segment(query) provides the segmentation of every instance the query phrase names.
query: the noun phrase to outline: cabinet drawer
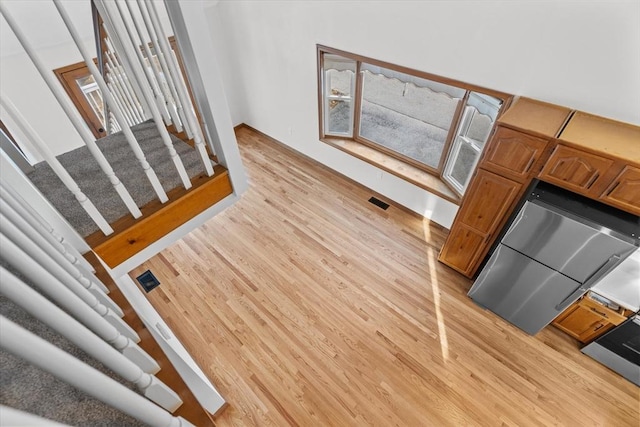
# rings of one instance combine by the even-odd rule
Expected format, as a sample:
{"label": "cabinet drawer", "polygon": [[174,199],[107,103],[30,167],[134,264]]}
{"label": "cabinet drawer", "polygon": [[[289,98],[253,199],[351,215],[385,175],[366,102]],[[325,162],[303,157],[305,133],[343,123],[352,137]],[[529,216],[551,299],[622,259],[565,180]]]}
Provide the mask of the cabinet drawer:
{"label": "cabinet drawer", "polygon": [[593,315],[595,315],[615,325],[617,325],[621,323],[627,319],[627,317],[620,313],[602,305],[594,301],[587,296],[578,301],[578,305],[587,310]]}
{"label": "cabinet drawer", "polygon": [[632,166],[627,166],[611,183],[600,196],[599,199],[606,203],[616,206],[626,211],[640,215],[640,169]]}
{"label": "cabinet drawer", "polygon": [[542,138],[535,137],[504,127],[498,127],[482,160],[481,166],[496,173],[509,177],[520,182],[525,181],[532,173],[536,164],[542,156],[545,149],[547,147],[548,141]]}
{"label": "cabinet drawer", "polygon": [[592,197],[597,195],[591,194],[591,189],[613,163],[613,160],[605,158],[589,153],[559,144],[557,145],[539,176],[541,179],[578,193]]}

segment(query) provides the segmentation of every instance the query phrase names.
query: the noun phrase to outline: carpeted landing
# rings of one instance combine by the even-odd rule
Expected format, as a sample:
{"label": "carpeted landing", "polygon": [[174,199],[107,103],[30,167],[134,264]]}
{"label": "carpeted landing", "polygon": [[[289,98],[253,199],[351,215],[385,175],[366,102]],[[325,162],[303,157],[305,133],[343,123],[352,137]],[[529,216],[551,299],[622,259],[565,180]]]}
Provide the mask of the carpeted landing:
{"label": "carpeted landing", "polygon": [[[94,204],[110,224],[130,213],[87,148],[84,146],[57,157],[85,194]],[[97,145],[104,154],[118,177],[132,196],[140,208],[157,197],[140,164],[134,155],[121,131],[97,140]],[[45,161],[34,165],[34,171],[28,174],[29,178],[51,203],[83,237],[100,230],[84,210],[74,196],[64,185]],[[131,128],[149,163],[157,175],[166,192],[183,185],[154,122],[150,120]],[[174,147],[182,160],[189,177],[193,178],[205,170],[196,150],[171,134]]]}

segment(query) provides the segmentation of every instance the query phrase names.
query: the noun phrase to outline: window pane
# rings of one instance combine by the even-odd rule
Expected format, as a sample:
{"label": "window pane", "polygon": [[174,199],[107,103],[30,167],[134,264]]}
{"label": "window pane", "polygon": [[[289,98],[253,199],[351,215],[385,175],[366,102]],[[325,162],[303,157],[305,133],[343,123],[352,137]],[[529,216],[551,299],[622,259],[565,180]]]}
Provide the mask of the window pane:
{"label": "window pane", "polygon": [[329,135],[352,136],[353,122],[353,110],[352,99],[355,81],[355,77],[356,61],[332,54],[324,54],[323,58],[324,68],[324,86],[323,90],[325,123],[324,126],[324,132]]}
{"label": "window pane", "polygon": [[497,115],[502,104],[501,100],[480,93],[470,92],[466,106],[456,133],[456,137],[451,149],[450,154],[444,169],[443,178],[447,181],[463,195],[466,188],[495,122]]}
{"label": "window pane", "polygon": [[462,188],[464,188],[474,168],[480,154],[480,152],[469,143],[466,142],[463,138],[459,137],[456,143],[458,143],[459,147],[455,157],[451,173],[451,178]]}
{"label": "window pane", "polygon": [[349,101],[339,100],[329,100],[328,125],[327,133],[336,134],[343,134],[350,133],[351,125],[351,110]]}
{"label": "window pane", "polygon": [[[460,99],[449,95],[459,93],[459,89],[412,76],[378,67],[379,74],[369,70],[375,68],[363,63],[363,86],[359,135],[369,140],[433,168],[438,167],[446,140]],[[443,92],[443,88],[447,88],[447,93]]]}
{"label": "window pane", "polygon": [[76,82],[83,93],[87,101],[91,107],[94,113],[104,127],[105,125],[105,121],[103,109],[103,102],[100,90],[93,76],[90,73],[89,75],[76,79]]}

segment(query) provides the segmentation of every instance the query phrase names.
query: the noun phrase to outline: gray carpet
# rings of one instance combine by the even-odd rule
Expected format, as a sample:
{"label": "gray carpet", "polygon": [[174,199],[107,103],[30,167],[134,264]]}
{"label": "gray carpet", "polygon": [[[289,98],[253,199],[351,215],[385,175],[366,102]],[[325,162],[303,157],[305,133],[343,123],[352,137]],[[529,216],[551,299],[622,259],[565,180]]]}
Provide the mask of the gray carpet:
{"label": "gray carpet", "polygon": [[[60,155],[58,159],[109,223],[130,214],[111,184],[89,152],[84,146],[70,152]],[[144,172],[121,131],[96,141],[99,147],[122,182],[140,207],[157,198],[155,193]],[[34,184],[83,237],[99,230],[70,191],[65,187],[46,162],[35,164],[35,170],[28,175]],[[165,146],[153,121],[147,121],[131,128],[149,163],[156,173],[166,192],[181,185],[181,181]],[[181,158],[189,176],[193,178],[205,170],[197,151],[176,137],[171,136],[175,148]]]}
{"label": "gray carpet", "polygon": [[[48,373],[3,350],[0,350],[0,403],[4,405],[72,426],[140,426],[144,424],[90,396]],[[0,296],[0,314],[33,333],[46,340],[85,363],[113,378],[117,378],[109,369],[41,322],[3,296]],[[118,382],[135,391],[134,385],[123,381]],[[28,280],[14,271],[25,283],[29,284]],[[7,264],[0,260],[0,265],[12,270]]]}

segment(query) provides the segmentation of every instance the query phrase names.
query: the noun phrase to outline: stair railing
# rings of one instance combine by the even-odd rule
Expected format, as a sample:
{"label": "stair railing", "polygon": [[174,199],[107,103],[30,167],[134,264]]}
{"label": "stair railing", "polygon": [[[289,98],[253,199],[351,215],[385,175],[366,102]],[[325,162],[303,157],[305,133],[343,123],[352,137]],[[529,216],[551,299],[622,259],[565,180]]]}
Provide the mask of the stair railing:
{"label": "stair railing", "polygon": [[209,162],[202,131],[198,124],[194,109],[193,110],[187,90],[182,81],[177,61],[167,41],[168,40],[159,19],[155,4],[148,0],[143,3],[141,0],[136,0],[141,9],[146,5],[148,9],[152,24],[158,37],[159,46],[162,53],[161,57],[166,57],[171,73],[171,79],[177,88],[178,96],[182,106],[189,106],[183,110],[189,128],[194,132],[194,143],[199,152],[202,159],[208,176],[214,175],[210,160]]}
{"label": "stair railing", "polygon": [[[92,265],[82,257],[79,251],[65,240],[46,220],[11,187],[0,183],[0,199],[4,202],[0,207],[0,211],[7,212],[3,209],[11,208],[28,226],[32,232],[39,235],[62,254],[73,265],[87,272],[94,272]],[[104,293],[108,293],[107,288],[102,284]]]}
{"label": "stair railing", "polygon": [[[134,218],[139,218],[142,214],[130,194],[115,173],[103,153],[99,149],[93,136],[71,102],[55,80],[52,74],[38,57],[19,26],[8,11],[5,2],[0,2],[0,12],[33,63],[54,96],[62,108],[94,158],[99,165],[101,169],[106,175],[119,196]],[[105,227],[102,233],[109,234],[112,232]]]}
{"label": "stair railing", "polygon": [[[169,133],[164,124],[162,116],[157,106],[154,101],[152,92],[148,85],[141,84],[142,93],[148,105],[156,127],[180,177],[185,190],[191,188],[191,182],[182,162],[175,149]],[[142,68],[148,71],[140,51],[137,47],[139,43],[132,33],[130,25],[127,20],[124,20],[125,31],[128,36],[128,40],[121,40],[123,48],[124,57],[131,63],[138,60],[141,67],[132,67],[134,76],[140,83],[145,80],[144,74],[139,73],[139,69]],[[111,21],[116,27],[120,23],[111,16]]]}
{"label": "stair railing", "polygon": [[[142,2],[136,2],[144,24],[142,26],[130,2],[124,1],[114,1],[94,0],[95,5],[103,19],[104,28],[109,37],[108,45],[115,46],[118,55],[124,62],[128,62],[136,80],[141,83],[146,81],[148,85],[140,84],[144,96],[166,145],[170,139],[159,128],[160,120],[155,116],[164,109],[155,110],[151,105],[159,105],[160,95],[177,131],[180,133],[182,124],[189,139],[193,138],[195,146],[201,159],[207,175],[212,176],[214,172],[211,161],[208,156],[202,133],[197,121],[194,110],[174,54],[168,44],[166,35],[161,25],[154,5],[148,6]],[[156,62],[150,49],[149,44],[153,45],[160,68]],[[150,88],[158,87],[160,91],[154,92]]]}
{"label": "stair railing", "polygon": [[159,180],[155,172],[148,162],[144,153],[141,148],[130,127],[126,125],[127,121],[122,110],[117,104],[106,83],[96,66],[93,62],[92,57],[82,42],[81,38],[64,7],[59,0],[53,0],[53,2],[83,58],[87,67],[101,90],[104,98],[115,116],[130,147],[139,163],[144,171],[159,200],[164,203],[169,199]]}
{"label": "stair railing", "polygon": [[0,315],[0,332],[2,336],[1,347],[16,356],[21,358],[115,408],[151,426],[168,427],[186,427],[193,425],[181,417],[175,417],[164,409],[109,377],[84,363],[50,343]]}
{"label": "stair railing", "polygon": [[122,318],[123,310],[103,292],[108,288],[78,261],[72,250],[66,250],[54,229],[50,232],[46,223],[0,178],[0,278],[0,294],[55,331],[109,369],[118,377],[137,386],[143,396],[138,394],[5,318],[0,318],[0,347],[114,407],[150,425],[191,426],[186,420],[172,415],[183,403],[179,395],[153,375],[161,369],[158,363],[134,342],[141,340],[138,335]]}
{"label": "stair railing", "polygon": [[24,134],[28,138],[32,145],[50,166],[56,175],[73,195],[85,211],[91,218],[105,235],[113,233],[113,230],[107,221],[97,209],[92,201],[87,197],[64,167],[53,154],[48,147],[18,111],[12,102],[4,97],[0,97],[0,103]]}

